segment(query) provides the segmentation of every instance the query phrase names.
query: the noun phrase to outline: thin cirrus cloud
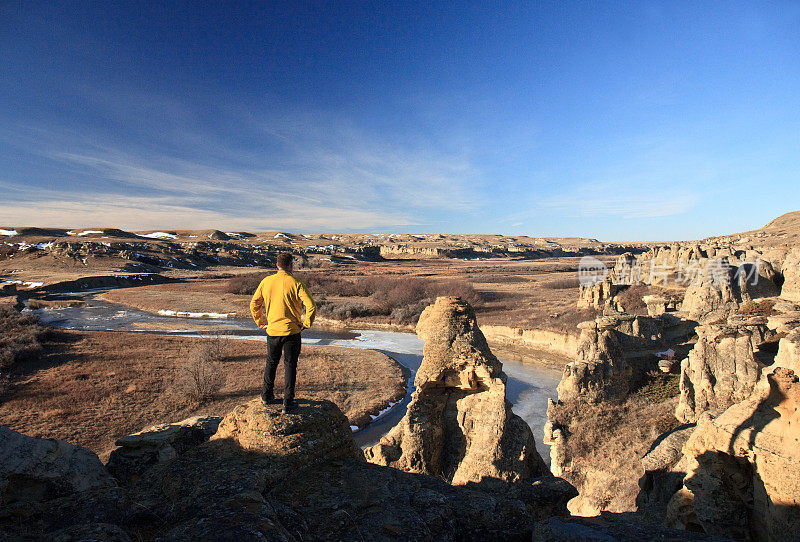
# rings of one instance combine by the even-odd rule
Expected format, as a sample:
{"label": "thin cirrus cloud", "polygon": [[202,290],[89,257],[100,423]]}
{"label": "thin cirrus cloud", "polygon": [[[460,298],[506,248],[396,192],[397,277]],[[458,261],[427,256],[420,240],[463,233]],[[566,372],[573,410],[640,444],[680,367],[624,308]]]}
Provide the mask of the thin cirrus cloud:
{"label": "thin cirrus cloud", "polygon": [[[368,142],[367,136],[328,129],[326,139],[318,136],[326,130],[314,126],[313,137],[304,137],[301,129],[289,134],[283,153],[273,160],[260,156],[245,165],[243,160],[219,160],[210,156],[246,156],[235,147],[216,149],[213,155],[199,148],[193,157],[120,150],[111,146],[100,147],[70,136],[52,137],[44,144],[27,139],[26,152],[46,159],[57,168],[69,173],[74,182],[37,186],[5,181],[4,186],[13,189],[14,199],[0,205],[5,224],[104,225],[141,229],[168,227],[186,229],[217,227],[236,229],[291,229],[305,231],[347,231],[396,228],[423,224],[430,209],[447,204],[454,212],[477,208],[479,199],[475,194],[475,170],[465,158],[419,152],[378,142]],[[91,194],[79,188],[81,179],[92,183]]]}
{"label": "thin cirrus cloud", "polygon": [[[214,228],[230,230],[286,230],[303,231],[324,230],[331,224],[347,221],[354,228],[367,228],[386,221],[386,216],[374,212],[352,209],[311,208],[318,213],[310,219],[304,214],[297,212],[302,205],[304,212],[309,209],[305,202],[288,202],[280,206],[278,212],[265,212],[257,217],[244,217],[234,214],[182,205],[180,201],[172,198],[142,197],[131,197],[119,202],[110,202],[105,198],[85,197],[71,200],[49,199],[32,202],[18,202],[11,204],[0,204],[0,212],[6,225],[23,225],[34,224],[38,226],[61,227],[113,226],[129,230]],[[35,222],[31,222],[32,215],[36,217]],[[402,223],[402,217],[397,217],[398,222]]]}
{"label": "thin cirrus cloud", "polygon": [[699,195],[690,190],[678,188],[660,188],[649,186],[631,186],[626,183],[603,183],[586,183],[571,189],[567,192],[541,201],[543,206],[555,209],[568,216],[605,217],[615,217],[631,219],[667,217],[684,213],[692,209],[699,201]]}

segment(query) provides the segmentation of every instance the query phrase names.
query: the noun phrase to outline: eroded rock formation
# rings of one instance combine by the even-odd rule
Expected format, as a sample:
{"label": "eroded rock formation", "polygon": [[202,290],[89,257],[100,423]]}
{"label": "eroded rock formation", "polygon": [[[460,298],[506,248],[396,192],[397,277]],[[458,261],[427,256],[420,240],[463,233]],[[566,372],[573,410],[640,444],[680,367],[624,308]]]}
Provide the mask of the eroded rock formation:
{"label": "eroded rock formation", "polygon": [[782,339],[774,364],[764,370],[752,395],[716,416],[709,411],[700,416],[695,430],[684,446],[680,469],[687,473],[682,486],[669,503],[668,522],[676,527],[701,529],[705,532],[738,539],[783,540],[794,537],[800,527],[800,389],[800,329]]}
{"label": "eroded rock formation", "polygon": [[459,298],[441,297],[421,314],[416,332],[425,342],[423,360],[415,379],[415,390],[405,416],[379,443],[364,452],[369,462],[391,466],[410,472],[424,473],[443,478],[455,485],[490,479],[513,481],[547,475],[548,471],[536,449],[531,430],[525,421],[512,413],[510,404],[506,398],[506,377],[502,370],[502,365],[491,352],[478,326],[472,308]]}
{"label": "eroded rock formation", "polygon": [[217,430],[222,418],[217,416],[195,416],[179,422],[170,424],[161,424],[147,428],[135,434],[124,436],[116,441],[117,448],[111,452],[106,468],[119,480],[132,481],[153,465],[174,459],[179,454],[208,440]]}
{"label": "eroded rock formation", "polygon": [[800,303],[800,248],[795,248],[792,252],[788,254],[782,265],[781,269],[784,280],[781,291],[781,297],[787,300]]}
{"label": "eroded rock formation", "polygon": [[[552,477],[509,484],[499,481],[468,486],[452,486],[439,479],[367,463],[353,441],[347,420],[332,402],[300,400],[297,413],[283,415],[277,405],[262,406],[258,399],[239,406],[227,415],[212,438],[145,469],[138,478],[118,485],[92,453],[64,443],[27,437],[2,429],[0,444],[4,482],[0,496],[0,540],[149,540],[172,541],[197,540],[418,540],[472,540],[529,539],[535,522],[566,513],[566,502],[577,494],[567,482]],[[45,480],[46,486],[26,484],[24,492],[17,476],[29,481]],[[47,491],[30,490],[45,487]]]}
{"label": "eroded rock formation", "polygon": [[717,324],[696,327],[698,340],[688,357],[682,361],[680,383],[681,398],[676,410],[676,417],[683,422],[695,422],[702,413],[709,410],[718,413],[732,405],[749,397],[765,365],[758,357],[759,349],[772,335],[766,325],[766,319],[762,317],[732,320],[730,324]]}

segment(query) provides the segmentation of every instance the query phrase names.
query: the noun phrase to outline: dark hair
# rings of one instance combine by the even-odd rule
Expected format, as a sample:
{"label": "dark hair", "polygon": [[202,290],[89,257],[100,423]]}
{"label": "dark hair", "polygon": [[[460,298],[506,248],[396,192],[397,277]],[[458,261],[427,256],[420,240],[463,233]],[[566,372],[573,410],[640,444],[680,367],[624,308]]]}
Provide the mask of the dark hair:
{"label": "dark hair", "polygon": [[288,252],[284,252],[277,255],[277,267],[283,269],[293,266],[293,255]]}

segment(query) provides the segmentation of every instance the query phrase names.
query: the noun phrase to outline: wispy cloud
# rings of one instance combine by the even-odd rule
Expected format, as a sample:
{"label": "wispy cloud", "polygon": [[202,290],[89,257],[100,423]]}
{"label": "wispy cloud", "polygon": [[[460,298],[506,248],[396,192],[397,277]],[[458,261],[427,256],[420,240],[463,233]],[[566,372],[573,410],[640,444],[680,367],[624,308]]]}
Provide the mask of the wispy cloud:
{"label": "wispy cloud", "polygon": [[[7,179],[2,183],[14,197],[0,204],[0,218],[7,224],[109,225],[140,229],[164,227],[181,228],[223,227],[237,229],[287,229],[340,231],[393,228],[428,222],[430,209],[462,213],[482,205],[476,186],[477,171],[465,156],[417,150],[413,145],[396,145],[353,127],[301,116],[270,123],[271,135],[260,134],[252,126],[242,125],[252,139],[281,137],[280,149],[265,141],[245,151],[232,142],[210,149],[199,145],[188,157],[185,152],[153,151],[141,145],[100,144],[70,132],[46,129],[47,137],[18,137],[12,144],[30,154],[47,159],[57,171],[69,171],[72,181],[23,184]],[[79,188],[81,180],[92,182],[92,192]]]}
{"label": "wispy cloud", "polygon": [[662,217],[672,216],[684,213],[693,208],[699,201],[699,195],[692,191],[676,187],[635,186],[625,182],[584,183],[564,193],[542,200],[540,204],[558,210],[567,216],[610,217],[619,217],[632,219]]}
{"label": "wispy cloud", "polygon": [[311,208],[304,204],[288,202],[283,205],[279,213],[261,217],[243,216],[234,213],[204,209],[188,206],[170,198],[127,197],[122,201],[108,201],[107,199],[78,197],[68,200],[56,199],[22,202],[0,203],[0,214],[3,226],[28,225],[66,227],[111,226],[134,230],[158,229],[189,229],[210,228],[259,231],[274,230],[309,231],[337,231],[347,224],[346,229],[367,229],[386,225],[403,226],[410,224],[402,217],[394,217],[378,212],[357,209]]}

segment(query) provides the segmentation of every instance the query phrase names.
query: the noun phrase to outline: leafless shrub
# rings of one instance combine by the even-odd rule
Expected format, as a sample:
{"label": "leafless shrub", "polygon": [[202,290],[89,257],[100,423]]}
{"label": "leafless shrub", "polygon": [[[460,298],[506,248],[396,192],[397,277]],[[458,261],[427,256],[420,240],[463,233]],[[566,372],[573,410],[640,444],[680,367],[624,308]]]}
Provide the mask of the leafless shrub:
{"label": "leafless shrub", "polygon": [[42,349],[39,340],[44,330],[37,324],[37,319],[31,315],[23,315],[11,307],[5,306],[0,306],[0,370],[7,370],[17,362],[37,359]]}
{"label": "leafless shrub", "polygon": [[484,294],[476,290],[472,284],[466,281],[460,280],[448,280],[434,283],[429,286],[428,291],[428,297],[433,298],[440,296],[452,296],[459,297],[470,304],[474,308],[478,308],[484,305],[485,298]]}
{"label": "leafless shrub", "polygon": [[616,295],[616,299],[626,313],[647,315],[647,307],[642,298],[652,292],[648,285],[640,284],[636,284],[628,287]]}
{"label": "leafless shrub", "polygon": [[228,293],[243,295],[252,295],[264,277],[264,273],[253,273],[251,274],[237,275],[229,279],[225,291]]}
{"label": "leafless shrub", "polygon": [[223,366],[219,348],[212,341],[196,347],[190,351],[185,361],[177,367],[176,384],[176,390],[186,398],[201,404],[214,398],[226,383],[226,374]]}
{"label": "leafless shrub", "polygon": [[763,299],[759,301],[746,301],[735,311],[739,314],[746,315],[760,315],[769,316],[774,313],[775,300],[771,299]]}

